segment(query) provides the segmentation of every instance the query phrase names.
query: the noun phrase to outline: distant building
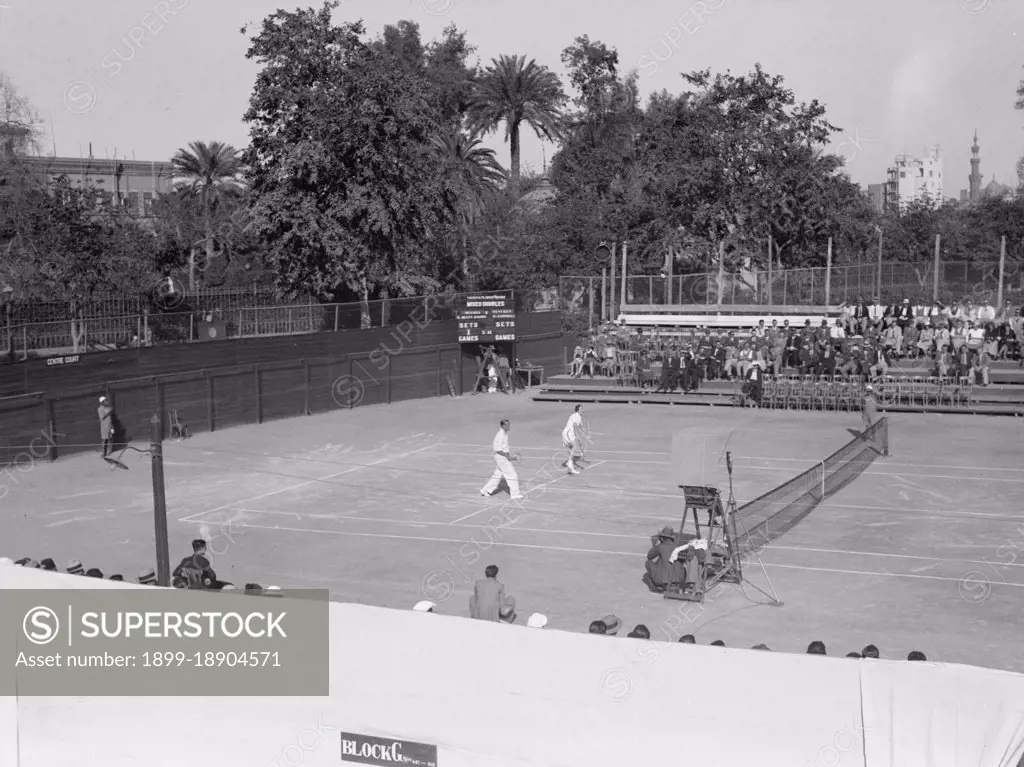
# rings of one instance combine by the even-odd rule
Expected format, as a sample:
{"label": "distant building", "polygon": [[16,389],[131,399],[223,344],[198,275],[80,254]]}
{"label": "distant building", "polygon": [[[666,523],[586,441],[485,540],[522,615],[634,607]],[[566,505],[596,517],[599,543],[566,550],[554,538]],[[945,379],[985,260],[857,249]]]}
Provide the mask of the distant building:
{"label": "distant building", "polygon": [[538,186],[520,197],[520,204],[527,208],[535,210],[544,207],[551,199],[557,195],[557,188],[551,182],[546,169],[539,182]]}
{"label": "distant building", "polygon": [[0,157],[10,157],[23,155],[28,151],[29,141],[31,133],[29,129],[9,123],[0,123]]}
{"label": "distant building", "polygon": [[61,176],[66,176],[75,188],[95,190],[97,204],[119,206],[140,217],[152,216],[154,199],[173,190],[173,169],[169,162],[140,161],[123,159],[109,159],[29,156],[21,158],[23,165],[50,186]]}
{"label": "distant building", "polygon": [[968,190],[961,190],[960,199],[962,203],[975,203],[987,198],[1000,198],[1008,200],[1014,199],[1017,194],[1015,188],[997,183],[994,178],[988,184],[983,186],[983,177],[980,171],[980,150],[977,131],[975,131],[973,144],[971,148],[972,156],[970,161],[971,172],[968,178],[969,186]]}
{"label": "distant building", "polygon": [[971,168],[971,172],[968,179],[969,183],[967,198],[968,202],[976,202],[981,199],[982,193],[982,181],[983,177],[980,171],[980,157],[977,130],[975,130],[973,144],[971,149],[972,153],[972,157],[970,161]]}
{"label": "distant building", "polygon": [[901,155],[896,157],[893,165],[889,167],[885,186],[884,209],[901,210],[911,203],[927,199],[941,204],[945,199],[943,192],[943,165],[940,146],[934,146],[927,152],[927,156],[922,159],[908,155]]}
{"label": "distant building", "polygon": [[867,195],[872,205],[877,212],[884,212],[885,208],[885,196],[886,184],[868,184]]}

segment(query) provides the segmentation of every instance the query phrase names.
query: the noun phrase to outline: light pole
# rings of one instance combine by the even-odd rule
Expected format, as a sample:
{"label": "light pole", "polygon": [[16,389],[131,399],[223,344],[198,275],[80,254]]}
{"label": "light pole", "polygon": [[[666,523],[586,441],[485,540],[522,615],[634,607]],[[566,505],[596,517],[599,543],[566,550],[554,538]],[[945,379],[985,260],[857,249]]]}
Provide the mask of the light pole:
{"label": "light pole", "polygon": [[7,356],[9,364],[14,362],[14,347],[11,323],[14,291],[12,287],[5,284],[0,293],[1,298],[4,308],[5,323],[7,340]]}

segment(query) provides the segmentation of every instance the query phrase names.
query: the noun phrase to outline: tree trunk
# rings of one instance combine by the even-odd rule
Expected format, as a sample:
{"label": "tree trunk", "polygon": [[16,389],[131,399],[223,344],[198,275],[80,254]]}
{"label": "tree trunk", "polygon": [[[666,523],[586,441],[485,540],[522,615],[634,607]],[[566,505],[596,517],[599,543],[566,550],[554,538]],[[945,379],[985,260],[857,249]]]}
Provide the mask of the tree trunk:
{"label": "tree trunk", "polygon": [[520,157],[521,153],[520,142],[520,124],[512,124],[510,132],[511,160],[510,165],[510,182],[509,187],[513,200],[518,199],[518,192],[520,184]]}
{"label": "tree trunk", "polygon": [[469,260],[468,239],[465,225],[462,232],[462,237],[463,255],[461,267],[462,275],[462,283],[461,288],[458,292],[469,292],[473,290],[471,282],[472,278],[469,272]]}
{"label": "tree trunk", "polygon": [[372,327],[372,324],[369,307],[369,297],[368,282],[365,274],[362,279],[361,292],[361,328],[366,329]]}
{"label": "tree trunk", "polygon": [[71,310],[72,310],[71,331],[71,336],[73,351],[76,354],[81,353],[86,331],[84,320],[81,317],[81,312],[76,301],[72,301]]}

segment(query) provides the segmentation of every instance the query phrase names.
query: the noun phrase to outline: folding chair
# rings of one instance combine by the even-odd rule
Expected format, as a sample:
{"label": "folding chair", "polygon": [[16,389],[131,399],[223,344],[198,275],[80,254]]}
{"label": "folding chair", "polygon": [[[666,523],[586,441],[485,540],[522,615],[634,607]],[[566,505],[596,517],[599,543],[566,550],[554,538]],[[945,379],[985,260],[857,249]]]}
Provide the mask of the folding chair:
{"label": "folding chair", "polygon": [[171,438],[175,438],[179,440],[191,437],[188,424],[180,419],[178,411],[175,408],[168,411],[168,420]]}
{"label": "folding chair", "polygon": [[970,407],[973,403],[973,391],[974,385],[969,377],[960,377],[958,380],[960,396],[960,406]]}

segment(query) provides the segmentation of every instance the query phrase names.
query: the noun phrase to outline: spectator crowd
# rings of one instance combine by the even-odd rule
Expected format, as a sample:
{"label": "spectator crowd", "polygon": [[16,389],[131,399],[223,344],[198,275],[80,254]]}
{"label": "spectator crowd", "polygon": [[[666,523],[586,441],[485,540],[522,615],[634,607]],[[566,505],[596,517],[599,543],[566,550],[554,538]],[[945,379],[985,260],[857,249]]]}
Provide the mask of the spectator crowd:
{"label": "spectator crowd", "polygon": [[906,359],[916,367],[926,366],[934,378],[967,378],[972,384],[987,386],[993,360],[1022,361],[1022,308],[1007,303],[999,312],[988,302],[976,306],[970,299],[948,306],[941,303],[913,305],[908,298],[894,305],[869,304],[860,299],[856,303],[840,305],[840,317],[821,321],[817,328],[807,319],[800,328],[786,319],[762,320],[747,330],[727,330],[716,333],[704,326],[692,333],[605,326],[597,336],[575,349],[570,372],[575,377],[600,374],[621,377],[626,369],[643,389],[696,391],[703,381],[744,379],[755,364],[777,376],[788,370],[815,376],[848,376],[879,381]]}
{"label": "spectator crowd", "polygon": [[[207,542],[202,539],[194,539],[192,543],[192,553],[181,560],[171,573],[171,584],[174,588],[192,590],[231,591],[237,589],[234,584],[218,579],[210,560]],[[98,568],[85,568],[80,560],[70,560],[63,571],[67,574],[92,578],[123,582],[126,578],[121,574],[112,574],[107,576]],[[52,558],[37,560],[26,557],[14,561],[13,565],[56,572],[61,571]],[[282,593],[278,586],[270,586],[264,587],[257,583],[247,583],[244,588],[246,594],[265,595],[274,596]],[[141,585],[158,586],[158,580],[154,569],[148,568],[138,572],[135,582]]]}
{"label": "spectator crowd", "polygon": [[[484,578],[476,581],[468,604],[470,618],[508,624],[517,624],[516,599],[507,594],[503,583],[498,580],[499,567],[492,564],[485,567]],[[622,621],[615,615],[608,615],[589,624],[588,633],[605,636],[617,636],[623,627]],[[878,646],[869,644],[860,651],[846,652],[846,658],[880,659],[881,655]],[[545,628],[549,620],[542,613],[532,613],[524,624],[531,628]],[[652,640],[651,631],[643,624],[637,624],[626,636],[630,638]],[[807,646],[806,654],[817,655],[827,655],[826,645],[821,640],[814,640]],[[437,607],[436,603],[424,599],[413,606],[413,610],[419,612],[434,613]],[[674,641],[669,634],[669,640],[684,644],[696,644],[695,634],[684,634]],[[907,656],[907,661],[923,661],[928,660],[923,652],[914,649]],[[772,651],[767,645],[760,643],[749,648],[755,650]],[[711,641],[710,646],[726,647],[724,640]]]}

